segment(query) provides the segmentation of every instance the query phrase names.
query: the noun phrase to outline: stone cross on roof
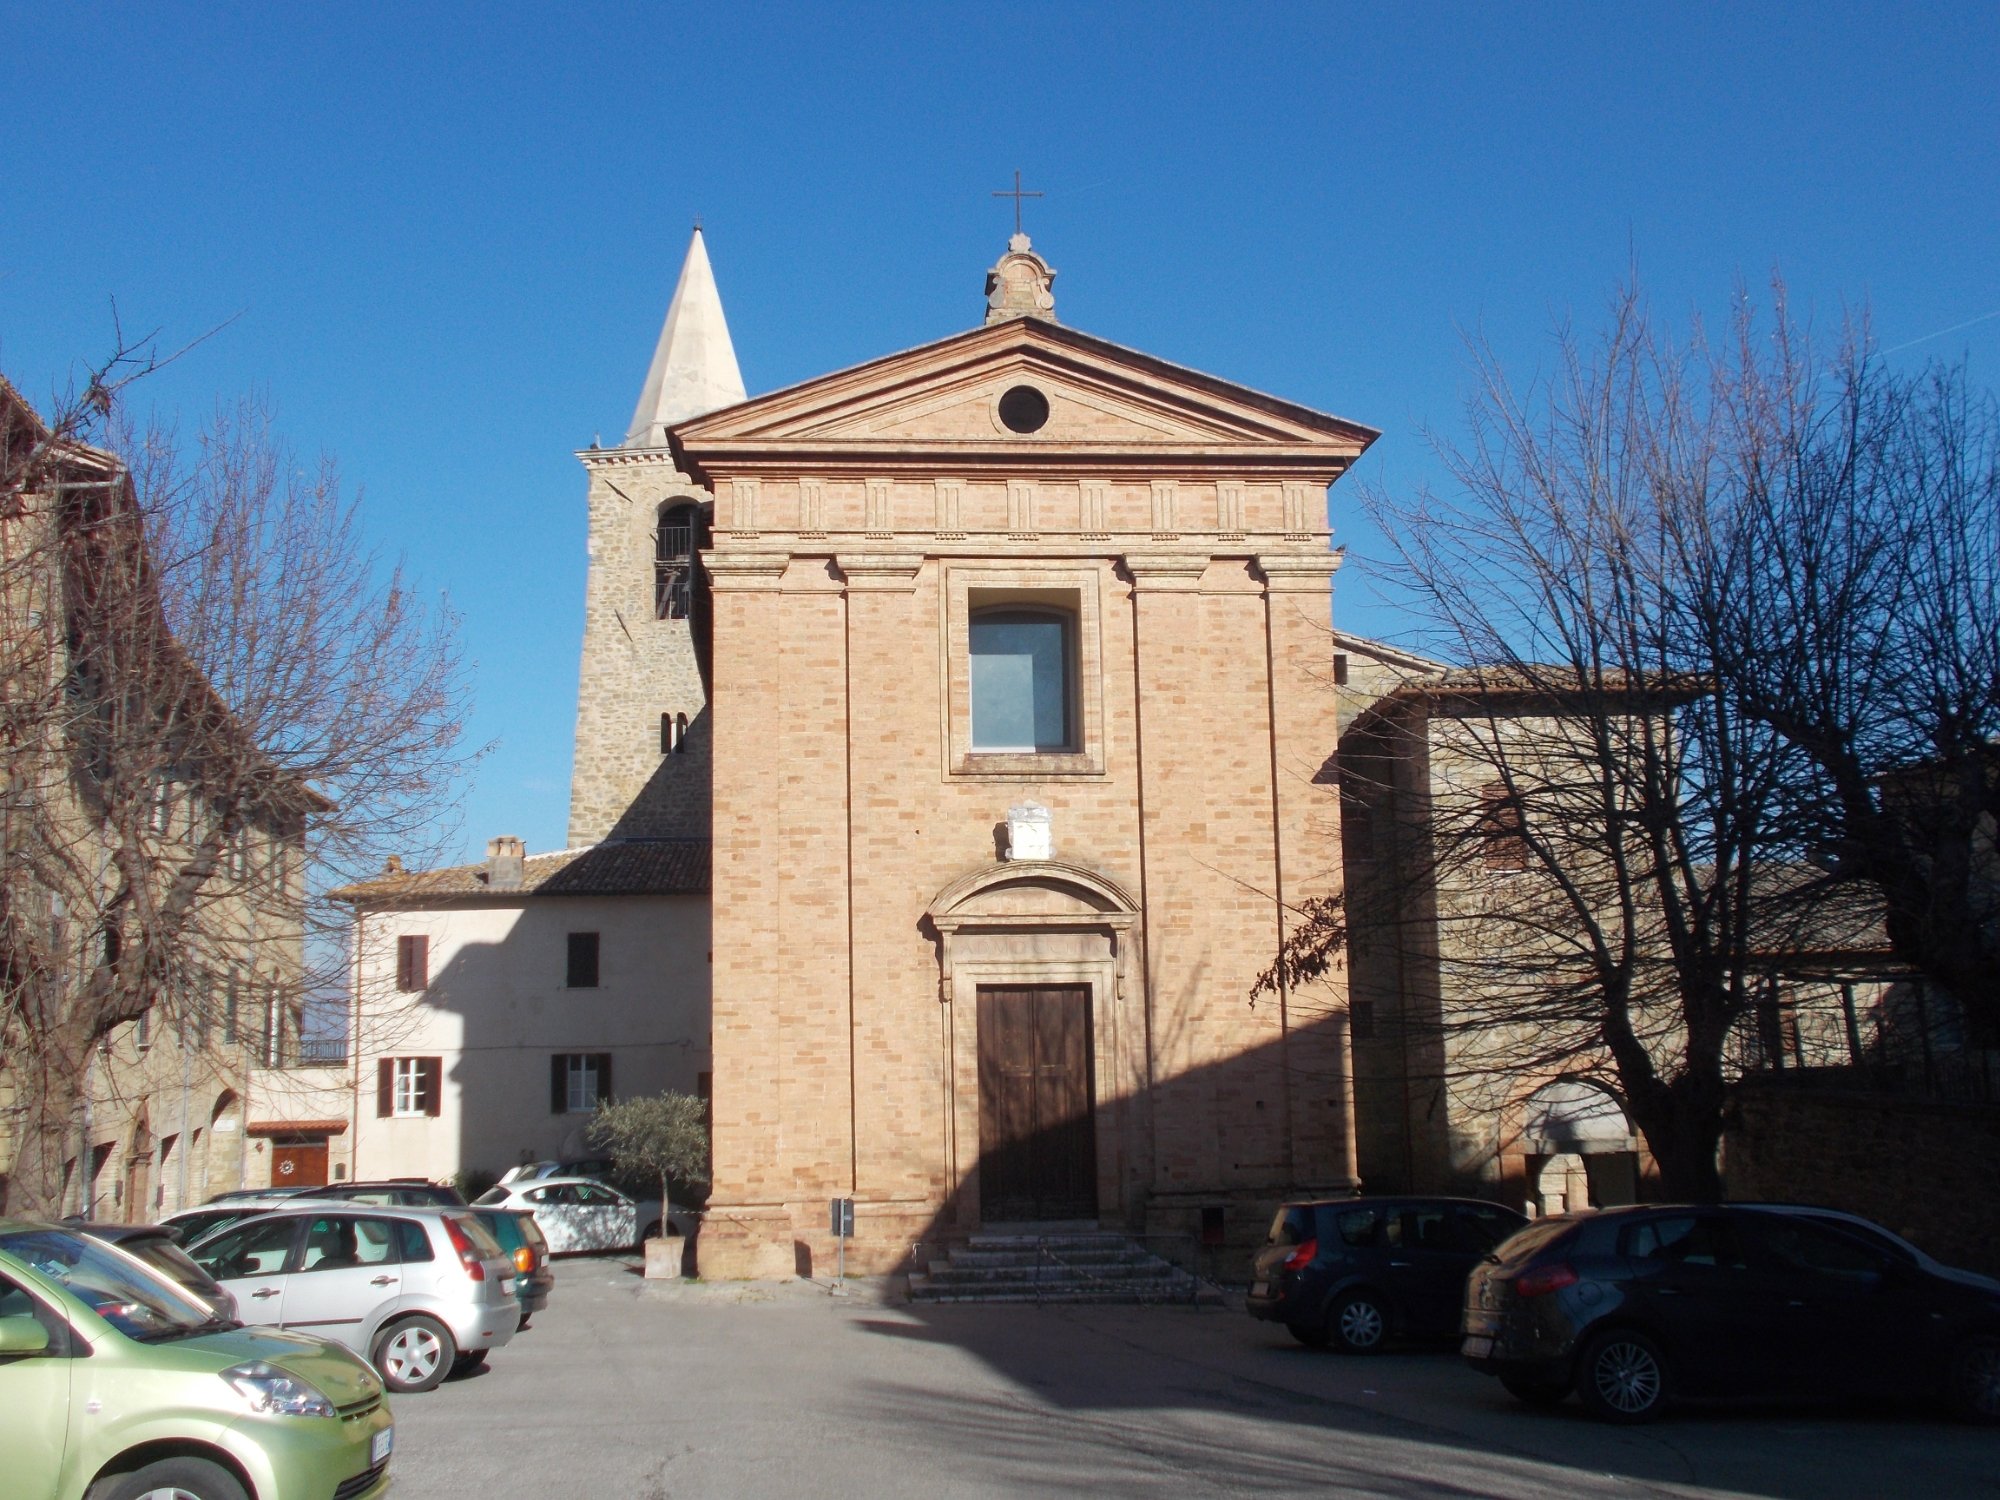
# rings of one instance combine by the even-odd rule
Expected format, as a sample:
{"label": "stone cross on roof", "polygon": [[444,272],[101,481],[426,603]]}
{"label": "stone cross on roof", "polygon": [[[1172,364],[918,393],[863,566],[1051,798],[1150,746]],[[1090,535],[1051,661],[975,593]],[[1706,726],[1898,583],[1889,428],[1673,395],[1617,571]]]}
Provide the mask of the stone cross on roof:
{"label": "stone cross on roof", "polygon": [[1014,187],[1009,190],[996,190],[990,195],[997,197],[1010,197],[1014,200],[1015,236],[1023,235],[1022,214],[1022,200],[1027,197],[1039,198],[1045,195],[1039,190],[1024,190],[1021,186],[1021,172],[1018,168],[1014,172]]}

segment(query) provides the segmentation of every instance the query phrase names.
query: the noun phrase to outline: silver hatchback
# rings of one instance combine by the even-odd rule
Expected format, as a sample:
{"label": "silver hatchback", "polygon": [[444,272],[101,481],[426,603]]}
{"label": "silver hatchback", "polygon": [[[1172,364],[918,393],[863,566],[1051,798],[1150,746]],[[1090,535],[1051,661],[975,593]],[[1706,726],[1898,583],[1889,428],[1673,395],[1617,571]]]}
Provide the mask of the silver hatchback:
{"label": "silver hatchback", "polygon": [[318,1199],[310,1205],[270,1212],[217,1229],[188,1248],[188,1255],[235,1296],[242,1319],[333,1339],[373,1362],[392,1392],[427,1391],[453,1372],[483,1363],[489,1351],[508,1343],[520,1321],[512,1261],[473,1214],[463,1209],[330,1204]]}

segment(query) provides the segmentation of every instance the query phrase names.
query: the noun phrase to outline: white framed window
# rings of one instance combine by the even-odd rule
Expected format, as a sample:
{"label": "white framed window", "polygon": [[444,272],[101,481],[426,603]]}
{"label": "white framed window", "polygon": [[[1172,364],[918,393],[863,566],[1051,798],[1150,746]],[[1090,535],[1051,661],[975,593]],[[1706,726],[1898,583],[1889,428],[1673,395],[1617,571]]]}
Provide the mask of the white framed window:
{"label": "white framed window", "polygon": [[417,1058],[401,1058],[395,1060],[393,1113],[398,1116],[409,1116],[423,1113],[422,1103],[423,1095],[422,1060]]}
{"label": "white framed window", "polygon": [[551,1081],[551,1113],[589,1113],[611,1097],[611,1055],[607,1053],[552,1054]]}
{"label": "white framed window", "polygon": [[163,776],[152,782],[148,812],[148,826],[150,831],[156,834],[164,834],[168,832],[171,820],[172,798],[172,786],[170,781]]}
{"label": "white framed window", "polygon": [[435,1116],[440,1112],[441,1057],[413,1056],[380,1059],[378,1085],[378,1115],[398,1117]]}

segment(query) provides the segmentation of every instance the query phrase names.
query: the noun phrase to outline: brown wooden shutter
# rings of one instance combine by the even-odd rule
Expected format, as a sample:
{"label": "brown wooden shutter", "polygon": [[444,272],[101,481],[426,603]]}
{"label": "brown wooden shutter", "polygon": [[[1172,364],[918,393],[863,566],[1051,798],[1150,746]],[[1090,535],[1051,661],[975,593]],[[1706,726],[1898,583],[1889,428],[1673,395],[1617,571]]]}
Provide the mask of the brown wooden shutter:
{"label": "brown wooden shutter", "polygon": [[427,1057],[419,1060],[420,1093],[424,1114],[434,1118],[441,1114],[441,1057]]}
{"label": "brown wooden shutter", "polygon": [[404,991],[421,990],[431,982],[431,940],[424,933],[407,933],[396,939],[396,988]]}
{"label": "brown wooden shutter", "polygon": [[596,1055],[598,1082],[597,1096],[600,1103],[609,1102],[612,1098],[612,1054],[605,1053]]}
{"label": "brown wooden shutter", "polygon": [[556,1054],[551,1057],[551,1111],[555,1114],[566,1113],[567,1098],[566,1083],[566,1055]]}
{"label": "brown wooden shutter", "polygon": [[388,1117],[393,1114],[394,1098],[394,1059],[385,1057],[378,1060],[377,1097],[378,1117]]}

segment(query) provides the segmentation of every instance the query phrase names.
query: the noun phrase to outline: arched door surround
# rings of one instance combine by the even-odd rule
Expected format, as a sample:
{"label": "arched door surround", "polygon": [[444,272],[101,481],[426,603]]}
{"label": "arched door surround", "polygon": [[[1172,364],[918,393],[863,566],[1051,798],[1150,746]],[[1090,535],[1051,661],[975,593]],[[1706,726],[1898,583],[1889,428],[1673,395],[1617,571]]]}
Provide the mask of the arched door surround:
{"label": "arched door surround", "polygon": [[[1006,861],[981,868],[951,883],[930,903],[925,918],[938,943],[947,1156],[956,1222],[966,1228],[995,1217],[983,1207],[979,1165],[982,1138],[980,1013],[996,1014],[996,999],[1030,992],[1053,1000],[1082,990],[1089,1031],[1087,1049],[1090,1095],[1083,1105],[1093,1116],[1097,1216],[1116,1213],[1127,1134],[1126,1110],[1144,1079],[1144,1030],[1128,992],[1138,906],[1121,884],[1089,868],[1058,861]],[[987,1070],[992,1073],[997,1049],[988,1037]],[[987,1078],[988,1113],[995,1105],[994,1079]]]}

